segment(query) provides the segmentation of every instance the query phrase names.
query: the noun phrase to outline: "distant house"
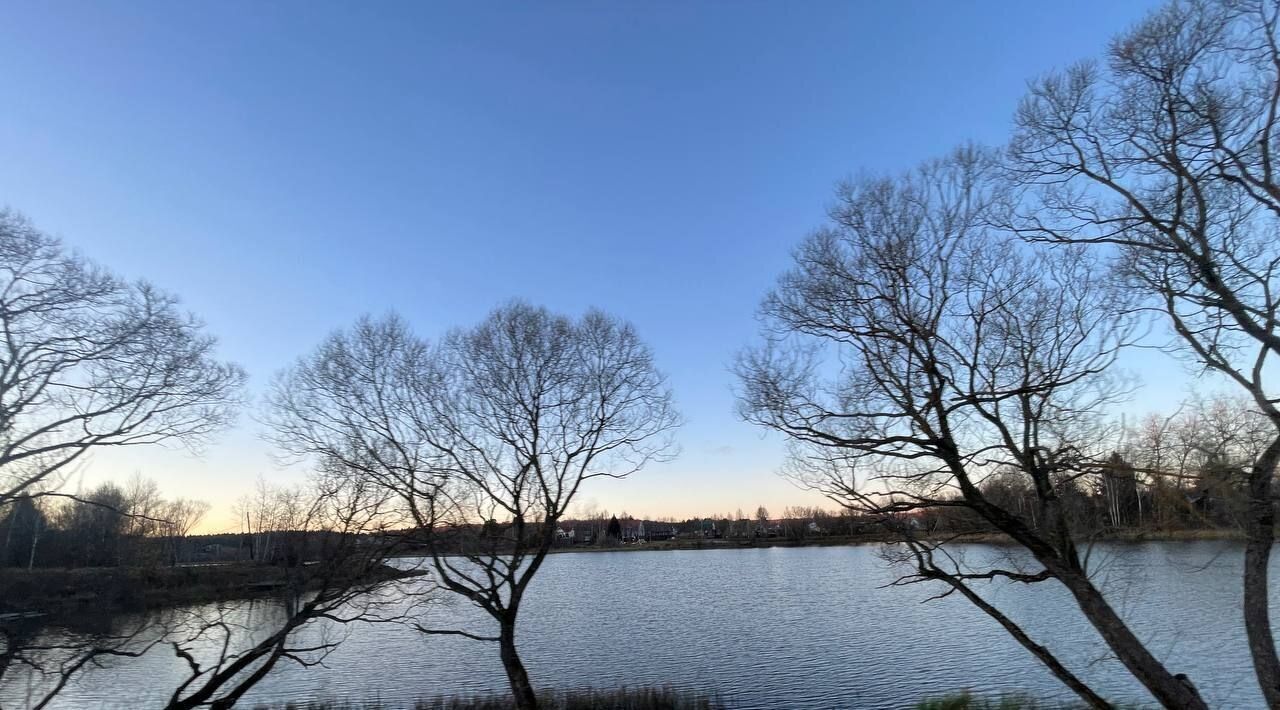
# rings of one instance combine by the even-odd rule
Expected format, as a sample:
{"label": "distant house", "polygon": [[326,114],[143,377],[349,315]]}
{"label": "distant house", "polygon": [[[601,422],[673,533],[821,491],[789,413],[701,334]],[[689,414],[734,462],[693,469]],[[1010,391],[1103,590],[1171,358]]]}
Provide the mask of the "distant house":
{"label": "distant house", "polygon": [[621,538],[623,542],[632,543],[673,539],[677,536],[678,531],[674,525],[667,523],[659,523],[651,521],[627,519],[621,530],[622,534]]}
{"label": "distant house", "polygon": [[644,530],[643,521],[626,520],[621,527],[621,541],[625,543],[633,543],[637,542],[643,538]]}
{"label": "distant house", "polygon": [[669,524],[650,523],[644,526],[644,539],[650,541],[658,541],[674,539],[679,535],[675,525]]}
{"label": "distant house", "polygon": [[[679,529],[673,524],[627,518],[619,520],[618,541],[631,544],[648,541],[670,540],[679,536]],[[596,521],[566,521],[557,529],[556,538],[558,544],[573,545],[589,545],[599,542],[607,535],[606,528]]]}
{"label": "distant house", "polygon": [[1204,487],[1184,494],[1188,504],[1197,513],[1203,515],[1208,515],[1212,513],[1214,508],[1215,499],[1210,488]]}
{"label": "distant house", "polygon": [[723,536],[714,519],[701,519],[693,522],[693,528],[689,533],[689,537],[712,539],[717,539]]}
{"label": "distant house", "polygon": [[780,537],[783,533],[783,529],[780,522],[769,521],[768,525],[757,525],[755,532],[756,537]]}

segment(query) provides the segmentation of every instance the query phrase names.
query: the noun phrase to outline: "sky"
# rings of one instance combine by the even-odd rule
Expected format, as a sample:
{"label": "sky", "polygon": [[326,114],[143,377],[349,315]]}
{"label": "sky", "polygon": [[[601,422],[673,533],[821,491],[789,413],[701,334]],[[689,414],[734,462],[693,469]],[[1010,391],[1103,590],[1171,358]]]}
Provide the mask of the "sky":
{"label": "sky", "polygon": [[[851,175],[902,171],[967,141],[1002,144],[1028,79],[1102,51],[1109,37],[1139,20],[1154,3],[1087,0],[1072,3],[970,2],[377,2],[0,2],[0,68],[7,96],[0,114],[0,201],[110,269],[175,291],[220,340],[220,354],[248,369],[253,397],[283,367],[362,314],[397,311],[428,338],[480,320],[495,306],[517,297],[574,315],[593,305],[634,322],[668,375],[685,420],[677,459],[585,490],[580,502],[617,513],[676,517],[822,502],[779,476],[783,443],[740,421],[734,413],[732,357],[758,337],[757,306],[805,235],[822,224],[836,182]],[[165,492],[213,502],[206,529],[237,529],[229,508],[259,478],[288,484],[302,475],[274,461],[250,405],[238,424],[200,452],[153,448],[98,454],[84,467],[74,486],[139,474],[155,479]],[[1132,404],[1136,412],[1172,406],[1191,386],[1187,374],[1160,354],[1144,354],[1128,364],[1149,383]]]}

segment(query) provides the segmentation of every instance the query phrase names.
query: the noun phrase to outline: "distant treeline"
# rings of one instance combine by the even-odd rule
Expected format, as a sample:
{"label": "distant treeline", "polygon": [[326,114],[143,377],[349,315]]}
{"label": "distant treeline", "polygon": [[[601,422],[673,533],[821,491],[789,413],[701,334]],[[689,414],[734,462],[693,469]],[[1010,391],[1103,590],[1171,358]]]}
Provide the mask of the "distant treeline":
{"label": "distant treeline", "polygon": [[[1248,505],[1248,468],[1266,445],[1268,424],[1244,399],[1218,398],[1187,401],[1175,415],[1166,417],[1152,415],[1125,430],[1122,444],[1106,463],[1063,475],[1055,487],[1056,496],[1072,521],[1075,535],[1090,536],[1110,531],[1135,530],[1165,531],[1242,528]],[[990,501],[1037,527],[1043,523],[1037,519],[1041,506],[1028,477],[1010,469],[997,469],[980,481],[979,490]],[[928,531],[995,531],[972,510],[959,507],[939,507],[914,512],[915,525]]]}
{"label": "distant treeline", "polygon": [[[154,482],[137,477],[122,487],[108,482],[80,496],[22,496],[0,509],[0,567],[87,567],[148,566],[241,561],[291,565],[315,558],[327,533],[301,530],[297,491],[260,484],[255,494],[242,499],[237,508],[246,532],[194,536],[190,533],[209,509],[204,502],[162,498]],[[1265,439],[1265,425],[1244,402],[1223,398],[1191,401],[1172,417],[1152,416],[1127,429],[1123,445],[1106,464],[1060,481],[1056,492],[1079,534],[1089,535],[1116,530],[1165,531],[1238,528],[1247,505],[1246,466]],[[832,537],[873,537],[882,531],[876,517],[852,511],[798,506],[786,507],[775,517],[762,505],[752,513],[736,512],[683,519],[650,519],[593,510],[557,523],[556,544],[563,547],[627,545],[674,539],[727,539],[777,538],[795,541]],[[1027,478],[1014,471],[997,469],[981,480],[980,489],[988,499],[1035,524],[1039,504]],[[922,533],[995,532],[992,526],[965,507],[935,507],[903,515]],[[436,538],[442,551],[460,550],[478,538],[500,538],[511,535],[507,525],[492,521]],[[391,534],[407,537],[410,551],[415,532],[406,530]],[[527,534],[538,535],[541,526],[530,526]]]}
{"label": "distant treeline", "polygon": [[48,568],[177,566],[241,561],[290,566],[321,558],[339,533],[315,528],[308,518],[309,511],[300,489],[270,486],[260,481],[254,493],[243,497],[233,511],[243,520],[244,532],[196,535],[192,533],[210,508],[202,501],[162,498],[154,481],[136,477],[124,486],[107,482],[81,495],[23,495],[0,507],[0,567]]}
{"label": "distant treeline", "polygon": [[[1065,474],[1056,487],[1057,495],[1073,521],[1075,534],[1086,536],[1121,530],[1168,531],[1241,528],[1247,505],[1247,468],[1267,442],[1267,422],[1242,399],[1220,397],[1187,401],[1173,416],[1152,415],[1125,429],[1121,445],[1105,464]],[[876,536],[883,530],[877,517],[853,511],[796,506],[783,509],[776,518],[762,505],[750,516],[742,511],[680,520],[652,521],[594,512],[577,520],[561,521],[561,543],[605,545],[640,541],[632,532],[642,528],[662,530],[660,539],[682,538],[746,539],[771,536],[795,541],[828,536]],[[987,499],[1036,526],[1040,504],[1028,478],[1015,470],[997,467],[982,479],[978,487]],[[997,532],[994,527],[968,508],[939,506],[900,515],[913,527],[925,533]]]}
{"label": "distant treeline", "polygon": [[83,494],[30,493],[18,496],[0,508],[0,566],[15,567],[149,566],[185,562],[192,558],[193,546],[187,538],[209,509],[208,503],[180,498],[163,499],[155,482],[137,476],[123,487],[114,483],[105,483]]}

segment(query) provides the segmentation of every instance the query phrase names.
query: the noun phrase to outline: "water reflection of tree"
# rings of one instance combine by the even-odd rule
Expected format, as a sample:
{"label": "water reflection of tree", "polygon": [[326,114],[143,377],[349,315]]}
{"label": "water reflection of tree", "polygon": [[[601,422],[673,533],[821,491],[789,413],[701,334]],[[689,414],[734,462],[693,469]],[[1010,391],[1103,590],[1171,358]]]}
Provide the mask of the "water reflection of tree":
{"label": "water reflection of tree", "polygon": [[421,587],[387,566],[398,550],[400,537],[381,534],[381,499],[368,489],[319,476],[300,529],[312,532],[319,545],[314,561],[283,568],[283,580],[269,597],[223,602],[113,617],[104,611],[57,618],[57,626],[45,626],[42,618],[16,619],[0,624],[5,650],[0,656],[0,695],[8,704],[20,694],[28,707],[39,708],[51,703],[72,682],[93,682],[90,674],[150,654],[167,654],[181,661],[171,692],[159,705],[174,710],[199,707],[230,708],[282,662],[308,667],[321,663],[345,639],[350,623],[397,623],[426,596]]}
{"label": "water reflection of tree", "polygon": [[0,654],[0,701],[8,705],[19,699],[28,707],[39,710],[54,702],[69,684],[91,670],[107,667],[112,661],[141,657],[157,646],[165,634],[165,625],[157,620],[135,618],[123,623],[107,614],[98,613],[59,619],[56,626],[46,625],[43,619],[33,618],[6,621],[0,625],[0,634],[5,648]]}
{"label": "water reflection of tree", "polygon": [[[794,445],[792,476],[855,511],[872,516],[901,543],[889,554],[914,568],[899,584],[941,583],[943,595],[960,594],[986,613],[1092,707],[1109,707],[1106,701],[1052,653],[977,592],[991,583],[1060,583],[1125,667],[1165,705],[1188,708],[1206,707],[1194,688],[1163,665],[1145,646],[1093,582],[1078,525],[1089,507],[1081,483],[1106,467],[1113,438],[1105,425],[1105,407],[1126,392],[1125,383],[1107,373],[1120,351],[1134,337],[1125,293],[1114,287],[1096,261],[1079,248],[1051,250],[1026,246],[1011,232],[996,227],[1007,185],[994,154],[969,147],[897,179],[866,179],[844,187],[830,225],[807,240],[796,253],[795,265],[765,302],[767,343],[743,356],[739,364],[743,417],[787,435]],[[947,545],[963,532],[995,529],[1023,548],[1035,559],[1030,567],[970,564]],[[1001,504],[1001,493],[1011,488],[1032,492],[1032,505],[1021,511]]]}
{"label": "water reflection of tree", "polygon": [[288,566],[285,584],[271,604],[217,604],[190,610],[176,620],[164,643],[185,663],[186,673],[164,707],[175,710],[199,707],[229,708],[283,661],[309,668],[322,662],[345,638],[349,623],[397,623],[405,617],[404,599],[414,597],[405,583],[389,575],[388,561],[399,549],[399,537],[387,535],[381,523],[387,496],[369,486],[329,476],[317,478],[318,493],[308,507],[302,530],[320,532],[321,547],[314,564]]}

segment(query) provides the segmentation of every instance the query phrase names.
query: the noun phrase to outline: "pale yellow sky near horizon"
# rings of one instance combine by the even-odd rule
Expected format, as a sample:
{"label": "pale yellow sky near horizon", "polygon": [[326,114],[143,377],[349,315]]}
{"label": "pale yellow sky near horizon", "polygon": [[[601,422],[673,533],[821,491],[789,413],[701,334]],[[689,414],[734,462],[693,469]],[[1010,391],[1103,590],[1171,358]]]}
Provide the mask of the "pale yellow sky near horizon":
{"label": "pale yellow sky near horizon", "polygon": [[[694,442],[677,440],[682,452],[672,461],[655,464],[623,480],[597,479],[587,483],[571,505],[571,513],[592,506],[602,510],[652,518],[669,517],[680,519],[713,514],[724,515],[740,509],[749,515],[762,504],[775,514],[789,506],[837,506],[817,492],[803,489],[777,473],[784,462],[784,449],[779,434],[767,434],[741,421],[736,425],[757,436],[738,436],[733,446],[710,441]],[[109,480],[123,483],[136,474],[155,480],[164,496],[194,498],[209,502],[212,508],[198,528],[198,533],[237,532],[243,528],[231,510],[239,498],[252,492],[259,476],[278,486],[305,482],[305,471],[297,466],[284,466],[272,456],[271,446],[259,437],[261,426],[253,419],[251,406],[233,426],[195,454],[180,446],[126,448],[95,452],[68,482],[67,490],[83,490]],[[1144,383],[1122,409],[1127,417],[1172,410],[1196,389],[1203,390],[1208,385],[1168,356],[1155,363],[1147,353],[1138,372],[1131,362],[1127,368]]]}
{"label": "pale yellow sky near horizon", "polygon": [[[304,467],[283,465],[273,457],[270,446],[255,435],[256,423],[242,421],[195,454],[180,446],[115,449],[95,452],[68,481],[66,490],[83,491],[107,481],[123,483],[136,474],[156,481],[163,496],[193,498],[209,502],[213,506],[196,531],[201,533],[236,532],[243,528],[232,510],[239,498],[252,492],[260,476],[271,484],[284,486],[306,482]],[[775,442],[759,440],[760,467],[737,472],[734,490],[724,490],[724,469],[700,476],[684,467],[681,456],[670,462],[654,464],[625,479],[596,479],[586,482],[570,507],[570,513],[590,507],[651,518],[686,518],[705,515],[730,513],[739,509],[752,514],[760,504],[775,512],[789,506],[835,506],[819,494],[799,487],[775,473],[783,461],[782,447]]]}

